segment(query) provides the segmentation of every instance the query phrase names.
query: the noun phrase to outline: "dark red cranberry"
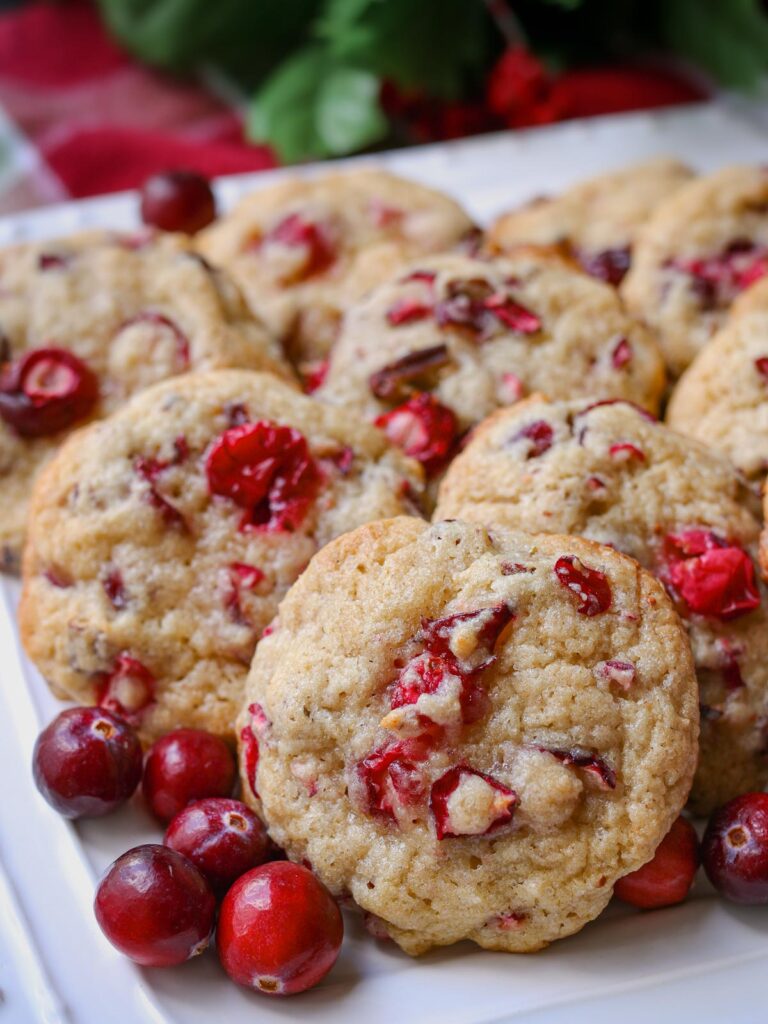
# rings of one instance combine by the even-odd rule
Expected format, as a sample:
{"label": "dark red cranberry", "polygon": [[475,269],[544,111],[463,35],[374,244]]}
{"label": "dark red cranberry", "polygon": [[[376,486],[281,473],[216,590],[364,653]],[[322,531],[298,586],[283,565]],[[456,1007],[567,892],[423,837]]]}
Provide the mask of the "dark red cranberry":
{"label": "dark red cranberry", "polygon": [[458,279],[448,283],[445,298],[435,305],[435,314],[439,327],[459,330],[473,335],[476,340],[481,342],[497,333],[500,325],[512,331],[526,335],[538,332],[541,328],[541,320],[537,315],[515,301],[504,292],[495,292],[489,282],[481,278],[471,279]]}
{"label": "dark red cranberry", "polygon": [[744,904],[768,904],[768,793],[746,793],[728,802],[712,814],[702,841],[702,860],[707,876],[722,895],[734,902]]}
{"label": "dark red cranberry", "polygon": [[[468,835],[493,835],[512,821],[518,799],[516,793],[492,777],[466,765],[460,765],[449,770],[439,777],[432,786],[430,794],[430,808],[434,817],[437,840]],[[488,805],[472,825],[457,820],[451,812],[451,798],[468,780],[479,779],[490,797]]]}
{"label": "dark red cranberry", "polygon": [[63,711],[45,728],[36,741],[33,753],[33,773],[37,788],[56,811],[67,818],[94,817],[109,813],[125,802],[133,793],[141,779],[142,765],[142,749],[135,732],[128,724],[109,712],[95,707],[80,707]]}
{"label": "dark red cranberry", "polygon": [[305,991],[319,982],[330,970],[338,957],[343,937],[343,921],[337,905],[324,885],[305,867],[285,861],[277,861],[253,869],[236,881],[222,902],[217,931],[217,946],[222,965],[231,979],[241,985],[271,995],[289,995]]}
{"label": "dark red cranberry", "polygon": [[158,820],[165,824],[192,801],[209,797],[230,797],[235,781],[235,763],[231,750],[221,738],[202,730],[183,728],[167,734],[155,742],[149,752],[144,771],[143,792],[149,808]]}
{"label": "dark red cranberry", "polygon": [[253,811],[240,801],[224,798],[209,798],[193,802],[176,814],[165,833],[164,844],[186,857],[201,871],[215,890],[220,891],[229,887],[238,877],[267,860],[271,851],[271,844],[263,824]]}
{"label": "dark red cranberry", "polygon": [[396,408],[376,418],[375,425],[383,429],[389,440],[403,450],[405,454],[419,461],[428,475],[438,472],[448,460],[459,433],[459,425],[455,412],[440,403],[431,394],[419,393]]}
{"label": "dark red cranberry", "polygon": [[245,510],[240,529],[263,529],[270,532],[293,531],[300,525],[318,494],[323,478],[304,436],[296,429],[264,420],[230,428],[210,447],[205,464],[209,489],[212,494],[227,497]]}
{"label": "dark red cranberry", "polygon": [[283,279],[283,284],[296,284],[325,272],[335,261],[337,256],[336,249],[327,226],[308,219],[299,213],[293,213],[284,218],[264,236],[261,244],[267,246],[274,244],[303,250],[303,257],[299,265],[293,269],[287,277]]}
{"label": "dark red cranberry", "polygon": [[768,378],[768,356],[762,356],[754,359],[754,364],[757,371],[762,376],[764,383]]}
{"label": "dark red cranberry", "polygon": [[668,567],[666,571],[667,581],[691,612],[724,621],[732,620],[750,612],[759,606],[761,599],[751,558],[742,548],[729,543],[710,531],[696,529],[666,536]]}
{"label": "dark red cranberry", "polygon": [[645,453],[636,445],[630,442],[618,442],[610,445],[609,450],[609,455],[618,460],[645,462],[646,458]]}
{"label": "dark red cranberry", "polygon": [[750,239],[736,239],[719,253],[708,257],[674,260],[671,264],[675,269],[691,276],[695,286],[695,291],[701,302],[709,308],[728,304],[740,293],[768,273],[768,251]]}
{"label": "dark red cranberry", "polygon": [[156,683],[154,675],[138,660],[125,652],[118,656],[111,672],[102,675],[97,683],[96,694],[99,706],[112,712],[134,725],[140,724],[142,713],[153,703]]}
{"label": "dark red cranberry", "polygon": [[682,817],[678,818],[658,847],[652,859],[640,868],[618,880],[613,893],[622,901],[642,909],[655,909],[680,903],[686,898],[699,865],[699,844],[697,834],[691,823]]}
{"label": "dark red cranberry", "polygon": [[392,326],[403,326],[430,317],[433,313],[434,309],[433,305],[414,298],[400,298],[386,312],[387,322]]}
{"label": "dark red cranberry", "polygon": [[117,949],[136,963],[149,967],[168,967],[180,964],[203,951],[209,943],[214,923],[215,897],[204,877],[194,865],[183,856],[162,845],[150,844],[132,849],[117,859],[98,883],[94,904],[95,916],[104,934]]}
{"label": "dark red cranberry", "polygon": [[583,269],[591,276],[617,287],[622,281],[629,269],[631,262],[631,251],[629,247],[618,247],[594,252],[581,251],[577,253],[577,257]]}
{"label": "dark red cranberry", "polygon": [[141,192],[141,217],[143,222],[165,231],[182,232],[193,234],[212,222],[216,214],[215,199],[209,182],[202,176],[194,172],[185,170],[172,170],[153,175],[144,182]]}
{"label": "dark red cranberry", "polygon": [[574,556],[561,556],[555,564],[554,571],[561,585],[569,590],[577,600],[577,611],[581,614],[591,617],[605,612],[610,608],[612,599],[611,589],[606,575],[600,571],[589,568]]}
{"label": "dark red cranberry", "polygon": [[27,353],[18,360],[4,366],[0,375],[0,417],[22,437],[37,437],[51,435],[69,427],[89,414],[98,399],[98,382],[96,377],[84,362],[67,350],[56,348],[40,348]]}

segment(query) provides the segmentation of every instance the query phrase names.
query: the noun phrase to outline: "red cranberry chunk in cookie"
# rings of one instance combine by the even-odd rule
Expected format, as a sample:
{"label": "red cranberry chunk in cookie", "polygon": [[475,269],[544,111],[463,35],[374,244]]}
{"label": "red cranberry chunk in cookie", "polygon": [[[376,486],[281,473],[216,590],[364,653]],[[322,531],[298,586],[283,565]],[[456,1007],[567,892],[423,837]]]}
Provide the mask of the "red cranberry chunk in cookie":
{"label": "red cranberry chunk in cookie", "polygon": [[430,806],[434,819],[437,840],[463,836],[488,836],[496,833],[512,822],[517,801],[517,794],[494,778],[466,765],[462,765],[451,769],[434,782],[430,792]]}
{"label": "red cranberry chunk in cookie", "polygon": [[96,404],[99,392],[97,377],[82,360],[67,350],[56,348],[40,348],[28,352],[17,360],[4,366],[0,374],[0,417],[19,435],[26,438],[42,437],[60,432],[87,416]]}
{"label": "red cranberry chunk in cookie", "polygon": [[432,476],[441,470],[449,460],[459,434],[459,424],[454,412],[440,403],[430,394],[419,393],[396,408],[375,418],[375,425],[383,429],[389,440],[403,450],[405,454],[419,462],[428,476]]}
{"label": "red cranberry chunk in cookie", "polygon": [[751,558],[740,546],[731,544],[711,531],[700,529],[694,529],[666,536],[666,576],[668,584],[690,612],[723,621],[729,621],[747,614],[759,606],[761,599]]}

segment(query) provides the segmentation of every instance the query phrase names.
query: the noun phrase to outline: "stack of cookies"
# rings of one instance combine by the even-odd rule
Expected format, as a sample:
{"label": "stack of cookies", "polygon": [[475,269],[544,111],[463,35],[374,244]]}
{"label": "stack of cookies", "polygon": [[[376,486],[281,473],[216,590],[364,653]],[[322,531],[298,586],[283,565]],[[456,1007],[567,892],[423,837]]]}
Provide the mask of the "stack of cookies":
{"label": "stack of cookies", "polygon": [[760,576],[761,486],[768,462],[768,275],[768,171],[736,166],[702,178],[675,160],[657,160],[594,180],[501,216],[483,236],[453,199],[380,171],[365,169],[289,181],[261,190],[196,235],[96,232],[0,252],[0,475],[0,549],[4,571],[23,573],[20,630],[27,651],[58,697],[104,706],[133,723],[145,744],[180,726],[200,727],[239,744],[244,794],[291,860],[308,863],[334,894],[352,897],[372,927],[412,954],[467,938],[489,949],[529,952],[576,931],[603,911],[618,879],[646,864],[687,802],[696,814],[768,781],[768,594]]}

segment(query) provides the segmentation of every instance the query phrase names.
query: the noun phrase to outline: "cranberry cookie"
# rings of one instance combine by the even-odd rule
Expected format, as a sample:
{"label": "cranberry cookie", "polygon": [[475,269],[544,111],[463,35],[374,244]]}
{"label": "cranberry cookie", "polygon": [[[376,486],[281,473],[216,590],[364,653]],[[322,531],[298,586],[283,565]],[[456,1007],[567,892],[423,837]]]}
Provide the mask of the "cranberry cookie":
{"label": "cranberry cookie", "polygon": [[587,395],[625,397],[656,411],[664,385],[663,359],[650,333],[626,315],[614,290],[559,260],[523,253],[491,262],[452,254],[427,258],[403,270],[348,311],[340,338],[333,350],[326,380],[317,392],[318,398],[356,410],[377,423],[431,474],[441,469],[452,456],[459,435],[497,408],[514,402],[529,392],[544,388],[556,397]]}
{"label": "cranberry cookie", "polygon": [[473,230],[472,222],[453,199],[418,184],[378,170],[362,169],[307,179],[295,178],[247,195],[231,213],[197,236],[196,242],[207,257],[231,270],[254,310],[285,343],[287,351],[299,365],[324,357],[336,338],[342,310],[411,256],[448,249]]}
{"label": "cranberry cookie", "polygon": [[680,379],[672,394],[666,417],[670,426],[705,443],[729,456],[736,466],[751,480],[763,480],[768,469],[768,279],[754,285],[735,303],[725,326],[699,354]]}
{"label": "cranberry cookie", "polygon": [[177,726],[193,726],[231,737],[255,643],[276,613],[279,601],[319,547],[363,522],[408,511],[410,494],[419,494],[420,468],[388,445],[382,434],[343,411],[318,404],[268,374],[223,370],[183,376],[145,390],[116,414],[73,435],[39,478],[32,502],[20,614],[21,637],[30,656],[57,694],[82,702],[97,702],[136,722],[145,741]]}
{"label": "cranberry cookie", "polygon": [[760,528],[758,503],[726,458],[650,419],[627,403],[550,402],[536,398],[496,414],[479,427],[463,454],[454,462],[441,486],[437,514],[521,529],[580,535],[614,547],[637,560],[664,583],[689,630],[700,686],[703,719],[700,762],[692,795],[693,806],[702,813],[745,790],[762,788],[768,781],[768,593],[757,580],[754,565]]}
{"label": "cranberry cookie", "polygon": [[711,175],[690,181],[660,205],[639,235],[634,250],[631,270],[622,284],[622,293],[631,311],[643,319],[656,331],[672,376],[679,376],[725,321],[733,300],[768,271],[768,167],[731,166]]}
{"label": "cranberry cookie", "polygon": [[133,393],[154,382],[191,370],[233,366],[290,375],[276,342],[253,319],[233,281],[188,250],[188,241],[181,236],[133,237],[102,233],[89,233],[48,243],[20,245],[0,250],[0,569],[16,572],[27,518],[27,502],[33,479],[71,427],[112,412]]}
{"label": "cranberry cookie", "polygon": [[677,160],[657,158],[581,182],[558,196],[537,199],[498,218],[488,232],[488,245],[495,252],[513,251],[521,245],[554,246],[565,255],[574,259],[590,274],[615,286],[620,283],[630,266],[633,241],[657,205],[694,176],[692,170]]}
{"label": "cranberry cookie", "polygon": [[686,635],[662,587],[629,558],[578,538],[527,535],[455,521],[428,525],[414,517],[366,525],[321,550],[281,605],[278,625],[259,647],[248,679],[246,709],[240,719],[243,787],[275,839],[294,860],[306,860],[335,894],[348,893],[410,955],[467,938],[488,949],[530,952],[578,930],[606,906],[616,879],[646,862],[685,802],[694,768],[698,722],[695,681]]}

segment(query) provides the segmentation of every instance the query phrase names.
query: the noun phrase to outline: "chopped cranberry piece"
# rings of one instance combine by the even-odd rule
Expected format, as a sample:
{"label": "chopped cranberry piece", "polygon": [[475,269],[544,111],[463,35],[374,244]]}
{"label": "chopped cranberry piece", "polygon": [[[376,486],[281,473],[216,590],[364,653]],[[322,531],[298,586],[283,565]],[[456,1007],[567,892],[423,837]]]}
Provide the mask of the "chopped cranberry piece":
{"label": "chopped cranberry piece", "polygon": [[433,305],[413,298],[401,298],[392,305],[386,312],[386,319],[391,326],[399,326],[425,319],[433,314]]}
{"label": "chopped cranberry piece", "polygon": [[536,570],[532,567],[527,567],[521,563],[501,562],[501,569],[502,575],[512,575],[524,573],[532,573]]}
{"label": "chopped cranberry piece", "polygon": [[213,443],[206,458],[206,470],[210,492],[230,499],[245,510],[239,529],[261,529],[271,532],[292,531],[298,528],[318,494],[322,481],[322,474],[310,452],[306,439],[297,429],[264,420],[231,428]]}
{"label": "chopped cranberry piece", "polygon": [[353,447],[346,445],[331,453],[324,456],[324,459],[331,463],[338,471],[343,476],[347,476],[352,468],[355,458],[355,453]]}
{"label": "chopped cranberry piece", "polygon": [[489,923],[494,927],[501,931],[514,931],[519,929],[528,918],[527,914],[519,912],[505,912],[495,916]]}
{"label": "chopped cranberry piece", "polygon": [[442,344],[411,352],[374,372],[369,379],[370,390],[379,399],[392,401],[406,396],[413,391],[412,383],[427,375],[431,375],[437,370],[450,364],[451,360],[447,345]]}
{"label": "chopped cranberry piece", "polygon": [[733,645],[727,638],[722,637],[717,640],[716,644],[722,656],[721,672],[725,686],[730,691],[740,689],[745,685],[737,655],[742,653],[742,649]]}
{"label": "chopped cranberry piece", "polygon": [[188,369],[190,364],[190,346],[189,339],[173,320],[165,315],[154,311],[142,311],[124,322],[118,330],[122,331],[137,324],[147,324],[169,332],[173,338],[174,342],[177,361],[182,369]]}
{"label": "chopped cranberry piece", "polygon": [[631,263],[631,251],[629,247],[616,247],[594,252],[577,251],[577,259],[584,270],[590,275],[616,287],[620,284],[628,271]]}
{"label": "chopped cranberry piece", "polygon": [[243,760],[246,779],[254,796],[258,798],[258,792],[256,786],[256,775],[259,759],[259,744],[256,732],[266,724],[267,720],[261,705],[254,703],[249,705],[248,712],[251,717],[251,722],[240,731],[240,740],[243,750]]}
{"label": "chopped cranberry piece", "polygon": [[19,436],[32,438],[54,434],[69,427],[89,414],[98,399],[98,380],[86,364],[69,351],[57,348],[40,348],[28,352],[17,361],[5,365],[0,372],[0,416]]}
{"label": "chopped cranberry piece", "polygon": [[611,358],[614,369],[621,369],[631,361],[633,353],[632,348],[628,340],[622,337],[617,343],[613,349]]}
{"label": "chopped cranberry piece", "polygon": [[248,409],[244,403],[227,403],[224,410],[228,426],[231,427],[240,426],[250,421]]}
{"label": "chopped cranberry piece", "polygon": [[768,380],[768,356],[762,356],[755,359],[754,364],[759,374],[766,380]]}
{"label": "chopped cranberry piece", "polygon": [[48,803],[60,814],[68,818],[95,817],[112,812],[131,796],[141,779],[142,765],[141,745],[132,728],[120,718],[101,708],[81,707],[69,709],[59,714],[41,733],[36,742],[33,754],[33,772],[36,786]]}
{"label": "chopped cranberry piece", "polygon": [[525,387],[521,379],[514,373],[508,372],[503,374],[499,390],[502,401],[509,404],[513,404],[521,399],[525,393]]}
{"label": "chopped cranberry piece", "polygon": [[343,937],[343,922],[339,908],[324,885],[305,867],[285,861],[263,864],[246,873],[232,886],[222,902],[217,931],[217,946],[222,966],[231,979],[242,986],[273,996],[286,996],[305,991],[315,985],[330,971],[338,956]]}
{"label": "chopped cranberry piece", "polygon": [[242,625],[251,625],[250,621],[244,611],[242,605],[242,595],[244,591],[253,591],[265,577],[264,572],[257,567],[243,563],[231,563],[228,568],[230,586],[224,598],[224,605],[235,622]]}
{"label": "chopped cranberry piece", "polygon": [[267,860],[270,850],[270,841],[264,825],[252,810],[238,800],[214,797],[193,802],[177,813],[170,823],[164,837],[164,844],[192,862],[209,882],[215,891],[222,892],[247,871]]}
{"label": "chopped cranberry piece", "polygon": [[574,767],[588,772],[598,783],[602,789],[614,789],[616,785],[616,775],[614,770],[601,758],[588,751],[576,750],[551,749],[544,747],[539,747],[541,751],[549,754],[568,767]]}
{"label": "chopped cranberry piece", "polygon": [[212,222],[216,214],[215,199],[209,183],[205,178],[195,172],[184,170],[172,170],[151,175],[144,183],[141,192],[141,219],[145,223],[166,231],[194,234]]}
{"label": "chopped cranberry piece", "polygon": [[691,276],[697,284],[700,296],[707,305],[728,305],[735,296],[768,273],[768,250],[747,239],[737,239],[719,254],[710,257],[672,260],[670,264],[673,268]]}
{"label": "chopped cranberry piece", "polygon": [[606,486],[605,482],[596,476],[592,476],[587,479],[586,484],[590,490],[595,491],[604,490]]}
{"label": "chopped cranberry piece", "polygon": [[414,804],[422,799],[425,791],[421,773],[417,765],[427,759],[429,749],[427,741],[422,737],[415,739],[408,739],[378,748],[355,766],[356,777],[362,783],[366,813],[394,820],[396,806]]}
{"label": "chopped cranberry piece", "polygon": [[667,536],[666,544],[669,563],[667,573],[669,583],[691,612],[725,621],[739,617],[757,608],[761,600],[751,559],[742,548],[730,544],[710,531],[700,530],[688,530],[680,534]]}
{"label": "chopped cranberry piece", "polygon": [[122,575],[118,569],[111,567],[103,578],[102,583],[104,590],[109,601],[116,610],[123,610],[127,605],[128,601]]}
{"label": "chopped cranberry piece", "polygon": [[138,964],[150,967],[168,967],[183,963],[204,950],[208,945],[214,924],[216,904],[212,890],[198,869],[184,857],[165,846],[150,844],[131,849],[113,863],[99,883],[94,903],[95,917],[106,937],[118,950]]}
{"label": "chopped cranberry piece", "polygon": [[[514,612],[505,602],[494,606],[458,613],[439,619],[423,620],[420,637],[431,654],[451,655],[460,662],[460,671],[465,673],[482,671],[492,663],[494,650],[505,629],[514,620]],[[479,628],[465,632],[460,628],[474,622]],[[462,631],[457,645],[457,629]]]}
{"label": "chopped cranberry piece", "polygon": [[636,677],[636,667],[633,663],[617,660],[610,660],[598,663],[595,668],[595,673],[601,678],[617,683],[624,691],[628,691],[631,687]]}
{"label": "chopped cranberry piece", "polygon": [[605,612],[610,608],[612,597],[610,585],[605,574],[585,566],[576,556],[561,556],[554,565],[554,572],[562,586],[566,587],[577,599],[577,611],[581,614],[591,617]]}
{"label": "chopped cranberry piece", "polygon": [[637,446],[630,442],[618,442],[610,445],[609,450],[609,455],[617,460],[645,462],[646,457],[643,451]]}
{"label": "chopped cranberry piece", "polygon": [[316,364],[304,377],[304,390],[306,394],[313,394],[322,387],[327,377],[330,367],[330,360],[325,360]]}
{"label": "chopped cranberry piece", "polygon": [[768,793],[747,793],[733,799],[715,811],[710,819],[702,841],[702,861],[708,878],[720,893],[733,902],[750,905],[768,904]]}
{"label": "chopped cranberry piece", "polygon": [[128,654],[124,652],[119,655],[111,672],[101,675],[97,682],[97,701],[99,706],[123,718],[132,724],[137,724],[146,708],[153,703],[154,699],[156,681],[154,675],[139,661]]}
{"label": "chopped cranberry piece", "polygon": [[641,909],[655,909],[680,903],[687,897],[699,864],[699,844],[697,834],[692,824],[683,817],[678,817],[669,832],[661,842],[652,859],[640,868],[618,880],[614,889],[615,895],[623,901]]}
{"label": "chopped cranberry piece", "polygon": [[528,442],[527,447],[526,459],[539,457],[552,447],[554,432],[550,424],[542,420],[537,420],[521,428],[512,438],[512,442],[524,440]]}
{"label": "chopped cranberry piece", "polygon": [[469,835],[491,835],[511,823],[518,800],[517,794],[492,777],[466,765],[460,765],[447,771],[435,781],[430,790],[430,808],[434,817],[436,832],[438,840]]}
{"label": "chopped cranberry piece", "polygon": [[436,278],[437,274],[435,272],[424,270],[414,270],[401,279],[402,284],[411,281],[421,281],[432,286]]}
{"label": "chopped cranberry piece", "polygon": [[300,213],[293,213],[284,218],[264,236],[262,243],[265,247],[273,244],[304,250],[301,264],[290,272],[284,283],[289,284],[298,283],[325,272],[336,260],[336,251],[325,226],[306,219]]}
{"label": "chopped cranberry piece", "polygon": [[459,424],[454,412],[426,393],[419,393],[395,409],[376,418],[375,425],[383,429],[389,440],[422,464],[428,476],[439,471],[449,458],[459,432]]}
{"label": "chopped cranberry piece", "polygon": [[435,315],[439,326],[467,331],[482,341],[496,333],[500,324],[518,333],[527,334],[535,333],[541,329],[541,322],[538,316],[515,301],[504,293],[495,292],[489,282],[482,278],[454,280],[448,283],[445,298],[435,305]]}
{"label": "chopped cranberry piece", "polygon": [[541,320],[537,315],[512,299],[508,296],[497,293],[489,297],[485,302],[485,308],[491,311],[505,326],[518,333],[527,335],[537,333],[541,328]]}
{"label": "chopped cranberry piece", "polygon": [[72,254],[54,253],[41,253],[38,258],[38,270],[45,271],[55,269],[63,269],[69,264],[72,258]]}
{"label": "chopped cranberry piece", "polygon": [[157,510],[168,525],[186,531],[188,528],[187,523],[182,513],[160,493],[157,484],[157,480],[160,474],[171,466],[179,464],[183,459],[179,457],[179,450],[176,446],[176,455],[172,463],[150,457],[138,456],[134,462],[134,471],[148,484],[147,501]]}

